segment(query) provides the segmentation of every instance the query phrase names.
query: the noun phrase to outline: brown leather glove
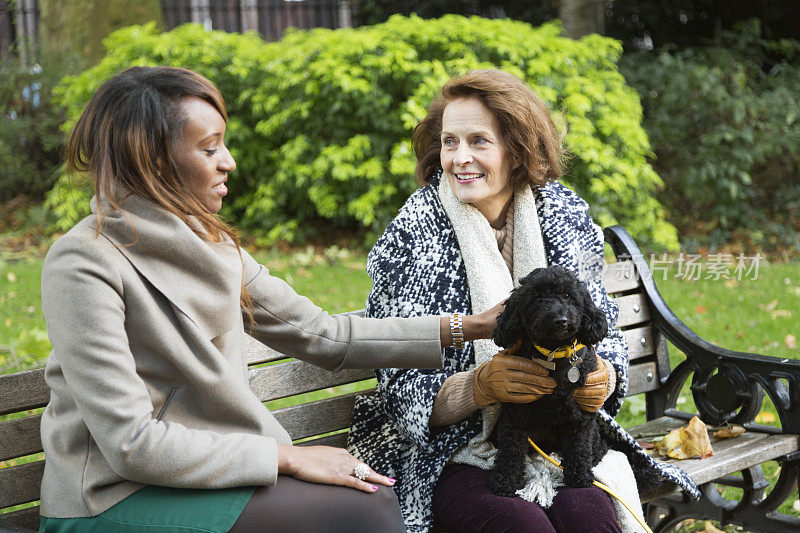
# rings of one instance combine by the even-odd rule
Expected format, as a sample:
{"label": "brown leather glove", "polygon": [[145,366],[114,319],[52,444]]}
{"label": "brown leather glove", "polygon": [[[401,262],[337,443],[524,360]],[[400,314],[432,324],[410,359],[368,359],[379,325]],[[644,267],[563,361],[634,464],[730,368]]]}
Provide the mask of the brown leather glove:
{"label": "brown leather glove", "polygon": [[549,376],[549,371],[531,360],[511,355],[507,355],[505,351],[494,356],[492,360],[484,363],[478,367],[474,375],[473,394],[476,405],[480,407],[499,402],[526,403],[534,401],[546,394],[552,393],[556,386],[555,380]]}
{"label": "brown leather glove", "polygon": [[581,410],[588,412],[596,412],[602,407],[605,401],[607,393],[609,381],[609,374],[607,366],[599,356],[597,356],[597,369],[589,374],[586,378],[585,385],[575,389],[574,394],[575,400]]}

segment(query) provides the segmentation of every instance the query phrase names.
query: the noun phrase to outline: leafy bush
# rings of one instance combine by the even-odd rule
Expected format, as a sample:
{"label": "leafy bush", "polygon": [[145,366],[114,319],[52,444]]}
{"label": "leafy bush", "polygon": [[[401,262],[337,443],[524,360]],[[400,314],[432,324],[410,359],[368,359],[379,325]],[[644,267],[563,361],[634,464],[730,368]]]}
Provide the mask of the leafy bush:
{"label": "leafy bush", "polygon": [[[737,32],[725,34],[725,47],[691,48],[676,53],[636,54],[623,58],[623,71],[630,82],[642,95],[647,129],[656,155],[654,166],[667,185],[662,197],[670,210],[669,220],[677,224],[682,235],[704,245],[717,245],[734,237],[760,247],[789,247],[800,253],[800,70],[800,43],[792,41],[767,42],[761,38],[758,24],[755,20]],[[771,57],[786,58],[776,62]]]}
{"label": "leafy bush", "polygon": [[[415,187],[412,177],[415,161],[410,145],[411,132],[440,86],[449,78],[476,68],[502,68],[527,80],[553,110],[560,110],[567,125],[566,141],[573,154],[566,180],[592,204],[593,214],[602,225],[620,221],[648,244],[674,248],[677,243],[675,228],[665,221],[655,194],[662,182],[646,161],[650,146],[641,124],[639,96],[628,86],[616,66],[622,47],[614,40],[593,35],[577,42],[559,36],[560,27],[554,23],[535,28],[522,22],[448,16],[433,20],[396,16],[382,24],[354,29],[291,31],[278,43],[263,43],[254,36],[207,33],[197,26],[187,26],[159,35],[152,26],[131,27],[114,33],[105,42],[109,54],[94,68],[65,82],[59,95],[74,120],[95,88],[110,75],[132,64],[185,66],[201,72],[217,84],[230,105],[229,144],[239,166],[230,184],[232,202],[226,210],[247,230],[267,241],[283,239],[292,241],[343,234],[372,236],[383,229]],[[66,205],[85,211],[86,200],[66,197]],[[57,188],[50,199],[55,202],[61,189]]]}
{"label": "leafy bush", "polygon": [[47,191],[51,189],[56,178],[61,161],[64,138],[58,129],[64,119],[63,111],[52,102],[51,93],[53,88],[67,71],[75,66],[62,58],[42,58],[41,64],[23,66],[16,58],[10,57],[0,63],[0,169],[0,201],[4,202],[21,195],[33,199],[41,199]]}

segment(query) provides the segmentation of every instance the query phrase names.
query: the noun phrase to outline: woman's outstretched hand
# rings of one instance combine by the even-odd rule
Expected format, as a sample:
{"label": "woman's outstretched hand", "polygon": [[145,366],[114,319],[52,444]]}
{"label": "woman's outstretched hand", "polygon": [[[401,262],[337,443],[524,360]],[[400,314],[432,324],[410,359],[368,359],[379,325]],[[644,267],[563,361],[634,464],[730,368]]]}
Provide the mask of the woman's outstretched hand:
{"label": "woman's outstretched hand", "polygon": [[363,463],[342,448],[323,446],[304,446],[278,445],[278,470],[280,474],[286,474],[301,480],[315,483],[347,486],[370,493],[375,492],[377,488],[376,483],[388,486],[394,485],[394,480],[376,473],[367,465],[364,481],[355,476],[355,468]]}
{"label": "woman's outstretched hand", "polygon": [[[493,332],[497,326],[497,317],[505,308],[505,299],[488,310],[476,315],[468,315],[463,317],[463,326],[464,340],[469,341],[477,339],[486,339],[491,338]],[[450,316],[442,316],[440,319],[440,335],[442,346],[444,347],[452,345],[452,338],[450,328]]]}

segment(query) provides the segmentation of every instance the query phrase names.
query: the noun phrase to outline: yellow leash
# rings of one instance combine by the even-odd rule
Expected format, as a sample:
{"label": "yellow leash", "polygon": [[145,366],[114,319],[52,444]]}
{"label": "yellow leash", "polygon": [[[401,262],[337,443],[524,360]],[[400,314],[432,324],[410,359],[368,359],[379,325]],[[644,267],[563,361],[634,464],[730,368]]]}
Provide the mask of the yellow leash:
{"label": "yellow leash", "polygon": [[[595,480],[594,485],[603,490],[616,499],[628,510],[645,530],[648,533],[654,533],[647,525],[631,508],[623,499],[607,486]],[[528,437],[528,441],[535,450],[544,458],[557,467],[563,470],[559,462],[556,461],[546,454]]]}

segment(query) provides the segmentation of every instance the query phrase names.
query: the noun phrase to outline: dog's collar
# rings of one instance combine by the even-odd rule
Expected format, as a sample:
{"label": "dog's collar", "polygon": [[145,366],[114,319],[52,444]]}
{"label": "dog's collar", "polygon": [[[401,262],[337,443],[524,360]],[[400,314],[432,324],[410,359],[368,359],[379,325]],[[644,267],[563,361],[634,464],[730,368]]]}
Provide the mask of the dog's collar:
{"label": "dog's collar", "polygon": [[585,347],[585,345],[578,343],[576,338],[571,343],[552,350],[534,344],[535,350],[537,350],[549,360],[570,357],[577,353]]}

